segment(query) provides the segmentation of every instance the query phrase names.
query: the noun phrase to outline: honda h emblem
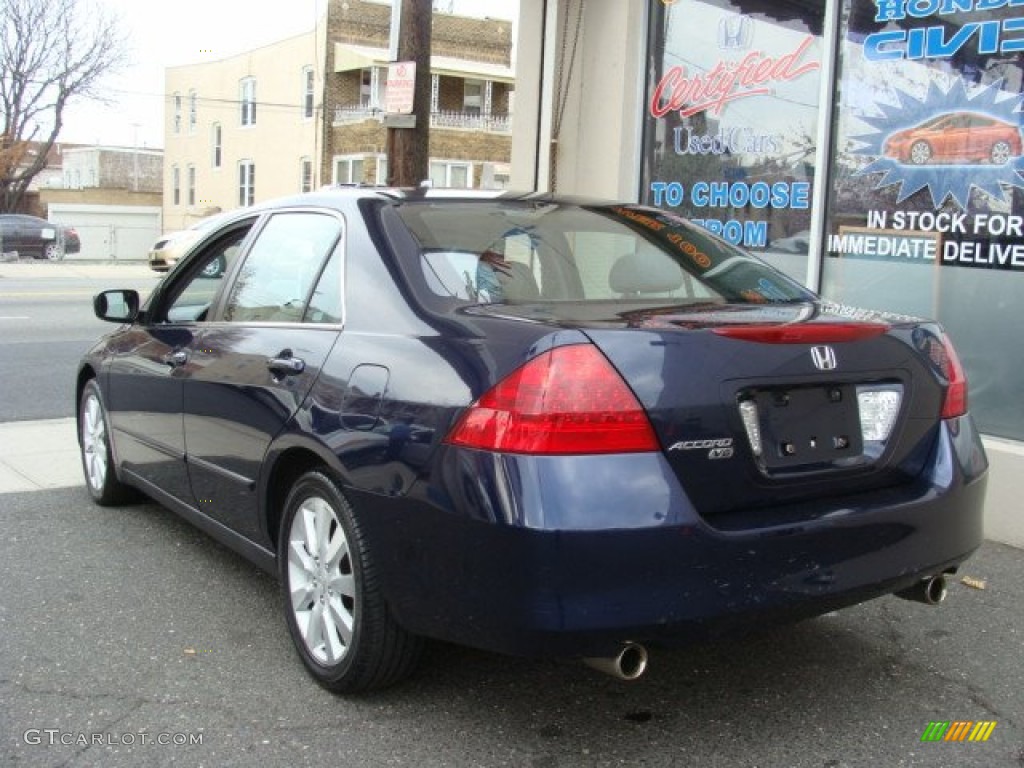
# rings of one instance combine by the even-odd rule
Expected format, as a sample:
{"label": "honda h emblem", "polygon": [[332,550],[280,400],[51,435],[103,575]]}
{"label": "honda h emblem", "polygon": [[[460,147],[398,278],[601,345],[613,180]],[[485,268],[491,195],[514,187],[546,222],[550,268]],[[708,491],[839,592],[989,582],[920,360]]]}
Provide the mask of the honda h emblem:
{"label": "honda h emblem", "polygon": [[811,349],[811,355],[815,366],[818,370],[827,371],[835,370],[837,367],[837,360],[835,352],[833,348],[829,346],[816,346]]}

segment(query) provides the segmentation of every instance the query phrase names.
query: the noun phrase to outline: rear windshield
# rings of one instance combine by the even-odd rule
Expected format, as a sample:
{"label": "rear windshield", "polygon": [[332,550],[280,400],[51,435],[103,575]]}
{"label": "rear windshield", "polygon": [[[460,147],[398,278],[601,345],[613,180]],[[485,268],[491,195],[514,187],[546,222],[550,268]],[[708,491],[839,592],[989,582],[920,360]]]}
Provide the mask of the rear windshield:
{"label": "rear windshield", "polygon": [[527,303],[637,301],[651,300],[661,303],[770,303],[808,301],[814,297],[804,288],[760,260],[729,245],[682,218],[651,208],[636,206],[599,206],[503,201],[471,202],[415,202],[402,203],[394,208],[419,247],[419,267],[430,290],[438,296],[470,303]]}

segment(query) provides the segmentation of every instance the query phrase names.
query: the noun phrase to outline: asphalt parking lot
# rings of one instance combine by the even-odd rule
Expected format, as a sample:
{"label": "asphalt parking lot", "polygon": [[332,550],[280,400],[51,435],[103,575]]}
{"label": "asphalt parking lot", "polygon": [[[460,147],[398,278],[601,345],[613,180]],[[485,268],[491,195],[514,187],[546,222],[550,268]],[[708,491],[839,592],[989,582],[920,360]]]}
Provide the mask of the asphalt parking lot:
{"label": "asphalt parking lot", "polygon": [[[964,569],[976,586],[954,582],[947,602],[938,609],[889,597],[790,627],[768,629],[752,636],[669,652],[654,650],[649,673],[637,683],[624,684],[575,663],[512,659],[449,646],[433,647],[419,675],[401,687],[363,698],[339,699],[319,689],[302,668],[285,633],[276,582],[171,514],[150,503],[119,509],[98,509],[80,487],[2,495],[0,550],[0,766],[531,766],[643,766],[871,768],[914,766],[961,768],[1024,765],[1024,550],[987,542]],[[988,742],[921,742],[930,721],[996,722]]]}

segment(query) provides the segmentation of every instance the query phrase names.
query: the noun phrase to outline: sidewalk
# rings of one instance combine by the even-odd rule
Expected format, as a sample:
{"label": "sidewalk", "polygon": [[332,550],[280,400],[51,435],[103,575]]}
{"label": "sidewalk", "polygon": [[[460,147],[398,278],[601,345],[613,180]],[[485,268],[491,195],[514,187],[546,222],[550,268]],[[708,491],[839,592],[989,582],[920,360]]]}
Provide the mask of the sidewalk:
{"label": "sidewalk", "polygon": [[[33,491],[83,485],[84,481],[77,443],[75,420],[71,418],[36,421],[0,423],[0,494]],[[1014,457],[1024,453],[1024,448],[1013,442],[986,438],[985,445],[991,464],[986,507],[985,532],[988,539],[1024,549],[1024,516],[1012,495],[1014,486],[1010,476]]]}
{"label": "sidewalk", "polygon": [[10,422],[0,424],[0,494],[32,491],[80,485],[84,485],[83,472],[79,456],[74,417],[53,420]]}

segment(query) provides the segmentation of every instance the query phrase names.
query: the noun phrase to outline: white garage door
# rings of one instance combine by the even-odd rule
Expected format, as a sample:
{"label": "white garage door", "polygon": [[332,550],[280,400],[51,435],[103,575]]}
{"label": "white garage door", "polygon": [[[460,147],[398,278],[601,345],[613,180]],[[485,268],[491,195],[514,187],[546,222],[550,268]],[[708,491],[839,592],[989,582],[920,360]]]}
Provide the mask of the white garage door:
{"label": "white garage door", "polygon": [[59,203],[51,203],[48,208],[48,217],[51,221],[76,228],[81,241],[80,253],[67,255],[66,259],[134,261],[145,262],[152,245],[162,231],[160,207],[146,206],[111,206]]}

